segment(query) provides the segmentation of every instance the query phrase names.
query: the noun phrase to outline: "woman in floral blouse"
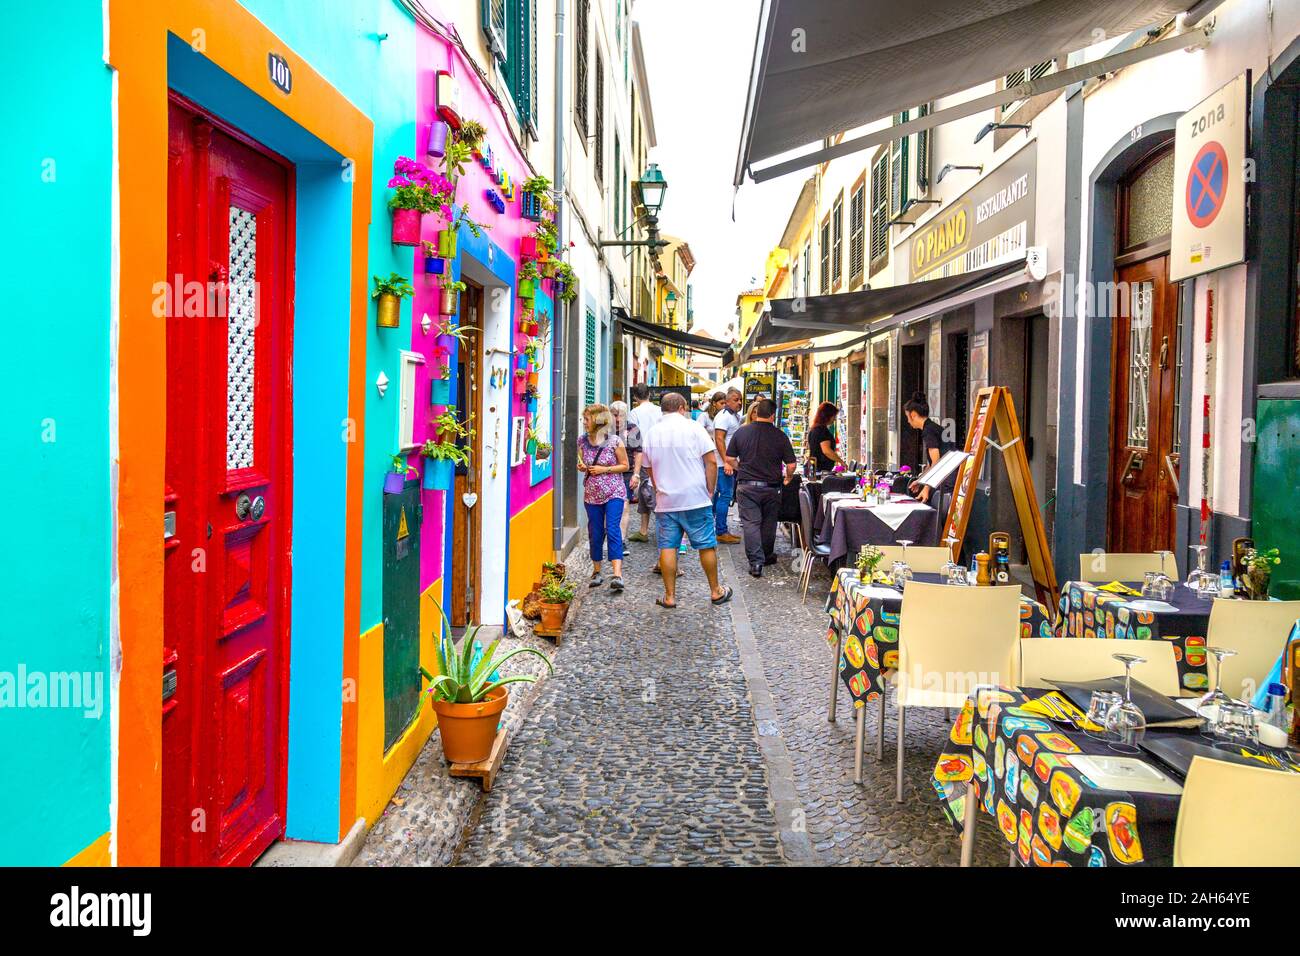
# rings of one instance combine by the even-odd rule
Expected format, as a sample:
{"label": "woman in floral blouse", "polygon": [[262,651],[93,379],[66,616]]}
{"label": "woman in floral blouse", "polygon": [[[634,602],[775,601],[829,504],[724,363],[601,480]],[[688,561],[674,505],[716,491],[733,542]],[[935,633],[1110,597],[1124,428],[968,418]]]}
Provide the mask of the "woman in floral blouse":
{"label": "woman in floral blouse", "polygon": [[593,571],[589,586],[596,587],[603,583],[602,565],[606,539],[612,574],[610,588],[617,592],[623,591],[622,564],[624,553],[621,523],[625,503],[626,489],[622,476],[628,469],[627,449],[612,428],[612,415],[604,404],[592,404],[583,411],[584,433],[578,440],[578,470],[585,474],[584,495]]}

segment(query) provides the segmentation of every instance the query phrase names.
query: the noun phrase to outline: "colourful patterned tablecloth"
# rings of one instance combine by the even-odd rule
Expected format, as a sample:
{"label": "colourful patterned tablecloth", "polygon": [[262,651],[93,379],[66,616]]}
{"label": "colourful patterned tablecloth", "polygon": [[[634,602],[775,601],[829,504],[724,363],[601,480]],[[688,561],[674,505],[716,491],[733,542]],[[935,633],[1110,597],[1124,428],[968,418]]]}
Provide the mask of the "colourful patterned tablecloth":
{"label": "colourful patterned tablecloth", "polygon": [[1104,743],[1073,730],[1066,732],[1051,722],[1020,708],[1030,697],[1020,689],[980,688],[966,702],[951,729],[949,747],[939,757],[932,780],[946,816],[960,833],[963,824],[967,784],[974,777],[975,794],[985,812],[994,817],[1004,838],[1022,864],[1044,866],[1171,865],[1179,796],[1099,789],[1071,764],[1071,757],[1084,753],[1115,756]]}
{"label": "colourful patterned tablecloth", "polygon": [[[1190,589],[1178,584],[1169,603],[1176,609],[1167,611],[1138,610],[1129,606],[1134,598],[1102,591],[1096,585],[1083,582],[1066,582],[1061,592],[1056,636],[1067,638],[1103,638],[1171,641],[1174,645],[1180,686],[1190,691],[1208,690],[1206,639],[1211,601],[1200,598]],[[1140,583],[1129,586],[1140,589]]]}
{"label": "colourful patterned tablecloth", "polygon": [[[873,589],[861,582],[856,569],[845,568],[836,573],[826,604],[829,622],[826,639],[832,649],[838,650],[837,670],[852,696],[854,708],[878,700],[883,690],[881,675],[896,670],[898,655],[898,627],[902,602],[901,592],[888,593],[878,585]],[[1022,595],[1020,606],[1022,637],[1052,636],[1047,607]],[[937,574],[916,573],[913,580],[938,584],[942,578]]]}

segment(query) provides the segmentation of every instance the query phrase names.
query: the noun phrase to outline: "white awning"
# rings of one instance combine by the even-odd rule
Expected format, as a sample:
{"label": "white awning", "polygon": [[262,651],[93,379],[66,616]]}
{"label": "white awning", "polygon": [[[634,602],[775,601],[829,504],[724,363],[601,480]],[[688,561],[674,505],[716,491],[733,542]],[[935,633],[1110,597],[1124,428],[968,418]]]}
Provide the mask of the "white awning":
{"label": "white awning", "polygon": [[[1002,0],[926,0],[910,3],[882,0],[765,0],[760,20],[735,177],[738,187],[747,171],[760,180],[831,158],[825,149],[778,164],[779,172],[752,171],[751,165],[949,95],[1148,25],[1159,24],[1190,10],[1186,24],[1195,23],[1222,0]],[[1073,82],[1098,72],[1079,67],[1002,92],[1007,102]],[[1131,50],[1103,72],[1177,47],[1170,43],[1157,49]],[[879,133],[887,140],[916,130],[901,128]],[[959,117],[928,116],[924,127]],[[856,139],[858,150],[873,144]],[[979,111],[996,105],[979,103]]]}

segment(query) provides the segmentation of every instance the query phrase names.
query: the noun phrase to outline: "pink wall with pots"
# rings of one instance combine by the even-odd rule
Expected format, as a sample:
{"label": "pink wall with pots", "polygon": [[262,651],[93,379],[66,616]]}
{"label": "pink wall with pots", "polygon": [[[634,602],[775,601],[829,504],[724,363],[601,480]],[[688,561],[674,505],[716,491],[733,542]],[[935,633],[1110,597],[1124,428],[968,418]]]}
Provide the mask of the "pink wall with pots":
{"label": "pink wall with pots", "polygon": [[[471,63],[454,43],[420,26],[417,30],[417,108],[414,158],[441,172],[441,159],[426,155],[432,122],[437,120],[437,71],[447,70],[458,80],[460,116],[481,122],[488,131],[483,142],[492,149],[494,166],[507,172],[515,185],[532,174],[513,144],[499,107],[482,85]],[[527,338],[517,332],[518,300],[514,298],[514,275],[519,263],[520,239],[533,234],[536,224],[520,215],[520,190],[516,187],[514,199],[506,202],[505,213],[498,213],[488,200],[487,189],[499,189],[486,168],[471,160],[457,187],[456,204],[468,202],[471,219],[488,226],[483,240],[474,240],[466,227],[460,231],[459,246],[462,257],[470,246],[483,250],[489,242],[496,247],[496,260],[488,268],[511,286],[511,348],[521,350]],[[419,443],[434,435],[428,420],[443,409],[429,406],[430,383],[435,373],[435,341],[437,337],[439,277],[425,274],[423,250],[415,247],[411,349],[425,356],[425,364],[417,371],[415,439]],[[421,587],[426,587],[443,574],[445,492],[424,490],[425,517],[422,534]],[[551,477],[532,485],[530,460],[511,469],[508,437],[502,434],[497,469],[509,469],[510,517],[515,515],[552,489]],[[421,237],[433,242],[446,223],[443,216],[424,216]],[[515,415],[524,414],[522,397],[516,396],[509,380],[503,392],[509,396],[510,410],[506,427]],[[420,319],[427,312],[434,322],[428,334],[421,330]],[[447,262],[448,277],[459,278],[459,261]],[[504,543],[485,539],[484,549],[503,547]],[[490,468],[491,455],[485,449],[483,470]],[[482,374],[486,380],[493,363],[484,362]],[[478,30],[477,24],[464,24],[462,32]],[[482,501],[479,506],[498,507],[496,502]],[[498,261],[503,250],[509,262]],[[455,401],[454,382],[450,393]]]}

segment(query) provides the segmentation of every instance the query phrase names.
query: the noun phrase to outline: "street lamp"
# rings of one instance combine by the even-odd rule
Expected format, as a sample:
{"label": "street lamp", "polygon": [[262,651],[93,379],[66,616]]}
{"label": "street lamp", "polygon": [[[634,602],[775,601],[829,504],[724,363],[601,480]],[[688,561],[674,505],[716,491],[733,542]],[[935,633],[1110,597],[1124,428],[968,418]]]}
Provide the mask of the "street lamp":
{"label": "street lamp", "polygon": [[675,318],[675,313],[677,305],[677,295],[675,291],[669,290],[666,295],[666,304],[670,327],[674,324]]}
{"label": "street lamp", "polygon": [[977,134],[973,142],[977,144],[991,132],[1002,129],[1015,129],[1028,131],[1032,128],[1029,124],[1025,124],[990,122],[983,127]]}
{"label": "street lamp", "polygon": [[658,231],[657,216],[662,206],[667,185],[665,178],[656,163],[651,163],[636,183],[641,193],[645,228],[648,238],[644,240],[602,240],[598,242],[598,247],[648,247],[656,257],[658,249],[668,245],[667,241],[661,240]]}
{"label": "street lamp", "polygon": [[644,207],[648,216],[656,218],[662,206],[667,184],[663,175],[656,163],[650,163],[639,182]]}

